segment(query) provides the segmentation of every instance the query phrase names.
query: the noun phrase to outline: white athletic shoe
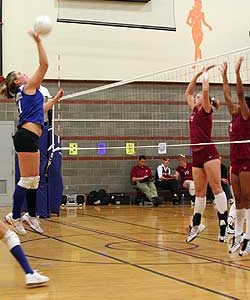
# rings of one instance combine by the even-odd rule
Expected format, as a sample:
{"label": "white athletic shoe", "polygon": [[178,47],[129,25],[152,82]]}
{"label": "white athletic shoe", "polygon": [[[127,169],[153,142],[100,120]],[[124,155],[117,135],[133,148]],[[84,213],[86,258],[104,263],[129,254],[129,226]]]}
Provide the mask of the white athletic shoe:
{"label": "white athletic shoe", "polygon": [[250,240],[246,239],[244,239],[243,242],[243,244],[239,254],[241,256],[245,256],[249,254],[250,254]]}
{"label": "white athletic shoe", "polygon": [[234,234],[235,232],[233,225],[229,224],[228,223],[226,230],[227,234]]}
{"label": "white athletic shoe", "polygon": [[46,276],[42,275],[36,271],[35,270],[33,274],[29,274],[31,273],[25,275],[25,285],[28,287],[33,287],[42,285],[49,281],[49,278]]}
{"label": "white athletic shoe", "polygon": [[227,238],[226,236],[220,236],[219,234],[218,239],[218,241],[222,243],[226,242]]}
{"label": "white athletic shoe", "polygon": [[188,243],[195,239],[198,235],[200,233],[205,230],[206,226],[205,228],[205,225],[201,224],[196,226],[190,227],[190,230],[188,236],[186,240],[187,243],[188,241]]}
{"label": "white athletic shoe", "polygon": [[227,234],[233,234],[235,233],[234,224],[234,219],[233,217],[229,215],[227,221],[227,226],[226,230]]}
{"label": "white athletic shoe", "polygon": [[21,219],[13,219],[12,214],[13,213],[10,213],[6,215],[4,219],[9,225],[11,225],[17,234],[23,235],[27,234],[27,232],[24,227],[22,222]]}
{"label": "white athletic shoe", "polygon": [[39,218],[35,217],[31,217],[28,213],[26,213],[22,216],[21,220],[31,227],[33,230],[39,233],[43,233],[43,229],[41,228]]}
{"label": "white athletic shoe", "polygon": [[230,254],[232,254],[236,252],[240,247],[242,242],[243,242],[243,234],[239,235],[237,237],[233,236],[232,243],[232,245],[229,251]]}

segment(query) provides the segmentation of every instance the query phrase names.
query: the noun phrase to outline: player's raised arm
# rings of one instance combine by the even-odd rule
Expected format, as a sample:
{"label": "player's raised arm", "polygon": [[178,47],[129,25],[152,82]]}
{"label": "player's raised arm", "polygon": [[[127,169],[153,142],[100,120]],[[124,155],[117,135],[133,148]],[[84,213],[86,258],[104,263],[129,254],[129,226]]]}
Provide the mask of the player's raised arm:
{"label": "player's raised arm", "polygon": [[34,40],[36,44],[37,48],[39,61],[39,65],[37,69],[34,74],[30,77],[25,87],[25,92],[29,94],[33,94],[34,90],[39,88],[41,84],[48,69],[49,64],[48,61],[47,55],[40,36],[35,32],[34,31],[30,31],[29,33],[30,35]]}
{"label": "player's raised arm", "polygon": [[188,105],[191,109],[192,110],[194,106],[194,94],[196,86],[197,81],[200,76],[202,75],[202,71],[200,71],[193,77],[188,86],[185,92],[185,97]]}
{"label": "player's raised arm", "polygon": [[209,93],[209,81],[208,74],[205,70],[203,73],[202,84],[202,97],[202,106],[205,111],[209,113],[211,110],[211,105]]}
{"label": "player's raised arm", "polygon": [[231,115],[234,113],[234,106],[233,104],[231,90],[229,84],[227,75],[228,65],[226,61],[219,67],[220,72],[222,76],[223,84],[223,89],[224,97],[228,110]]}
{"label": "player's raised arm", "polygon": [[244,120],[248,120],[250,116],[250,113],[249,108],[245,100],[244,91],[242,82],[240,74],[240,69],[243,61],[243,57],[240,57],[235,66],[236,78],[236,86],[237,94],[241,112],[242,117]]}

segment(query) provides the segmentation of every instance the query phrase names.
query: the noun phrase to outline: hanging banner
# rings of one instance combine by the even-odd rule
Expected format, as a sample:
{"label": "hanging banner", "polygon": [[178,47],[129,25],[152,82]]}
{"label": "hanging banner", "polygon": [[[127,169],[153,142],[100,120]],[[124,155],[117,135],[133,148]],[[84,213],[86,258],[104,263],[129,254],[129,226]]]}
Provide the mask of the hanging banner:
{"label": "hanging banner", "polygon": [[100,155],[106,155],[107,151],[106,148],[106,144],[105,142],[101,142],[97,144],[97,154]]}
{"label": "hanging banner", "polygon": [[166,154],[167,152],[167,144],[165,143],[159,143],[158,146],[158,154]]}
{"label": "hanging banner", "polygon": [[135,155],[136,151],[135,153],[135,143],[126,143],[126,154],[129,155]]}
{"label": "hanging banner", "polygon": [[71,156],[75,155],[78,155],[78,143],[69,143],[69,149],[70,147],[69,151],[69,155],[73,155]]}

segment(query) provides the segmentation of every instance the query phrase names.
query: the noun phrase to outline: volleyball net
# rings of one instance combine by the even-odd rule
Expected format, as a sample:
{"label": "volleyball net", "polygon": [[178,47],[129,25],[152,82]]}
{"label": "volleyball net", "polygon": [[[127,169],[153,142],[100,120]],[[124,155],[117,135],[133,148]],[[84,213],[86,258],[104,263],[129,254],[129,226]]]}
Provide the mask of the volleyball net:
{"label": "volleyball net", "polygon": [[[55,110],[53,122],[53,133],[61,137],[59,146],[52,145],[53,151],[63,150],[64,155],[88,156],[93,158],[102,156],[123,157],[142,154],[153,157],[163,154],[174,157],[180,153],[190,155],[189,128],[188,120],[190,112],[185,100],[184,94],[188,83],[203,66],[215,65],[217,66],[209,71],[210,95],[219,99],[221,104],[220,109],[214,113],[213,128],[213,140],[218,146],[219,152],[223,155],[229,155],[229,146],[228,127],[230,119],[223,96],[221,75],[218,67],[226,60],[228,64],[228,78],[231,88],[234,101],[237,101],[235,85],[235,64],[240,56],[244,57],[241,69],[241,75],[247,96],[249,90],[250,47],[240,49],[202,60],[196,63],[191,63],[167,69],[104,85],[97,83],[76,83],[73,88],[81,90],[64,95],[60,108]],[[196,92],[200,92],[201,86],[198,80]]]}

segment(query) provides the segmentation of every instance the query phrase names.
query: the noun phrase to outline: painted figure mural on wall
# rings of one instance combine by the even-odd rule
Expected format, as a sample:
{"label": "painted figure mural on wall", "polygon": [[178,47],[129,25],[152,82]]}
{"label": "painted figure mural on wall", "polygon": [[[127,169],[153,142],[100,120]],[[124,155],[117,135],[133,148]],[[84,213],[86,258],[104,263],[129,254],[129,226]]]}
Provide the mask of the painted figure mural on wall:
{"label": "painted figure mural on wall", "polygon": [[195,61],[202,59],[202,52],[200,47],[203,39],[203,34],[202,25],[206,26],[210,31],[212,31],[212,27],[206,22],[205,18],[204,13],[202,10],[202,0],[194,0],[194,5],[192,9],[189,12],[186,22],[192,29],[192,37],[194,42],[195,50]]}

